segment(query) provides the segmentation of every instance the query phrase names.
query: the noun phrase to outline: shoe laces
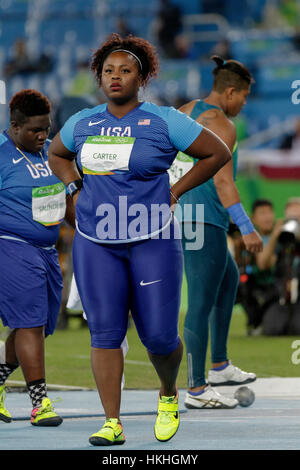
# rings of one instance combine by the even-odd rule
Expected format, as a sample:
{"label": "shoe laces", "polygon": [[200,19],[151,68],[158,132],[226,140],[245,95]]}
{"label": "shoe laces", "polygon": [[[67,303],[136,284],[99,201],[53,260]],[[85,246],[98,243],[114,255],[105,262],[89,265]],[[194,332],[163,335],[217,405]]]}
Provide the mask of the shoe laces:
{"label": "shoe laces", "polygon": [[57,397],[51,401],[53,402],[51,403],[58,403],[62,402],[62,398],[61,397]]}
{"label": "shoe laces", "polygon": [[41,404],[40,408],[39,406],[38,409],[37,414],[40,414],[46,412],[52,412],[54,411],[53,407],[53,403],[57,403],[62,401],[62,399],[58,397],[51,401],[47,396],[47,403],[44,405]]}
{"label": "shoe laces", "polygon": [[235,366],[231,364],[234,369],[234,372],[237,373],[241,374],[245,374],[245,372],[236,366]]}
{"label": "shoe laces", "polygon": [[235,373],[236,372],[241,373],[241,374],[245,374],[245,372],[241,369],[238,367],[234,365],[233,365],[231,361],[228,361],[228,365],[231,365],[233,368]]}

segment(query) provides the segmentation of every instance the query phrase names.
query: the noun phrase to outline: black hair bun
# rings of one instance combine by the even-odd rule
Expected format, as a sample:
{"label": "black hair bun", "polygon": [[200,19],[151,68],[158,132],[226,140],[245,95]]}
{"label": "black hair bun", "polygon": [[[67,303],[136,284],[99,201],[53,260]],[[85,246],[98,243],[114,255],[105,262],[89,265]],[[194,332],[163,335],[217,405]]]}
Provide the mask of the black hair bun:
{"label": "black hair bun", "polygon": [[216,63],[218,67],[223,67],[225,64],[226,63],[224,59],[223,60],[220,56],[214,55],[211,58],[211,60],[215,61],[215,63]]}

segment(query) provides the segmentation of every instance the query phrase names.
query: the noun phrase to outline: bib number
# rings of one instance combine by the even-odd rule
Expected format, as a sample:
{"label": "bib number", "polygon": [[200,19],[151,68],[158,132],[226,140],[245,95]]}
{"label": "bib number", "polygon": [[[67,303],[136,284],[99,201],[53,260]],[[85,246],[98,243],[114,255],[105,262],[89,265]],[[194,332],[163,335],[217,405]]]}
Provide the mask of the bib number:
{"label": "bib number", "polygon": [[194,160],[190,157],[182,152],[179,152],[176,157],[172,165],[168,171],[170,180],[171,187],[173,185],[187,173],[192,168],[194,164]]}
{"label": "bib number", "polygon": [[89,136],[82,147],[81,154],[81,161],[83,173],[93,175],[106,175],[113,174],[115,170],[129,170],[129,162],[135,138],[131,137],[113,136]]}
{"label": "bib number", "polygon": [[33,220],[40,223],[45,226],[55,225],[59,224],[65,215],[66,207],[66,195],[65,188],[63,183],[58,183],[56,184],[32,189],[32,210]]}

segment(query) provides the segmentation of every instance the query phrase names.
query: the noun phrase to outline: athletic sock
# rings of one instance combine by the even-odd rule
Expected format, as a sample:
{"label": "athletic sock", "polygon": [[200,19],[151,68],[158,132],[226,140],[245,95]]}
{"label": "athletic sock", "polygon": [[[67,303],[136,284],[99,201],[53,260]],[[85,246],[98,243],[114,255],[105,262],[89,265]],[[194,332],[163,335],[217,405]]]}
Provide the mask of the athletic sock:
{"label": "athletic sock", "polygon": [[17,365],[13,365],[5,363],[6,364],[0,364],[0,386],[3,385],[12,372],[19,366]]}
{"label": "athletic sock", "polygon": [[228,360],[227,363],[224,365],[223,365],[210,369],[216,371],[220,371],[226,368],[229,364]]}
{"label": "athletic sock", "polygon": [[27,383],[27,386],[33,408],[36,408],[40,406],[42,402],[43,398],[47,397],[47,390],[46,383],[44,378],[37,380]]}
{"label": "athletic sock", "polygon": [[205,388],[200,391],[196,392],[188,391],[189,394],[193,396],[197,396],[202,394],[206,391],[207,387],[207,386],[206,384]]}

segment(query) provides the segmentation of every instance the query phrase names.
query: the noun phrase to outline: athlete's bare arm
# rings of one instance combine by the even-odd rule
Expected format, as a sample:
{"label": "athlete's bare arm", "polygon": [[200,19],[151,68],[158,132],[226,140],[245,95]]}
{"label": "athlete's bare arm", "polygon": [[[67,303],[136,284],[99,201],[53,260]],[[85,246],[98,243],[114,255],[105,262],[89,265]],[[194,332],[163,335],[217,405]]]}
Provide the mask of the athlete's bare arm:
{"label": "athlete's bare arm", "polygon": [[[186,192],[203,183],[209,179],[224,165],[231,159],[231,153],[227,145],[214,133],[208,129],[204,129],[189,147],[185,151],[186,154],[194,158],[199,159],[199,162],[195,165],[173,185],[171,195],[174,193],[178,198]],[[172,204],[176,201],[171,200]]]}
{"label": "athlete's bare arm", "polygon": [[[63,144],[59,132],[53,139],[49,147],[48,154],[48,159],[50,167],[54,174],[66,185],[73,181],[81,178],[79,173],[75,162],[75,158],[76,154],[69,151]],[[79,193],[78,192],[73,196],[72,201],[75,206]],[[71,211],[67,213],[70,214],[70,220],[72,220],[72,215]]]}
{"label": "athlete's bare arm", "polygon": [[[202,113],[197,119],[200,124],[209,129],[219,136],[232,152],[236,141],[236,130],[234,124],[225,115],[221,110],[212,108]],[[232,159],[222,167],[213,177],[216,190],[222,205],[226,208],[241,202],[238,190],[235,184],[233,176],[233,164]],[[251,234],[243,236],[243,240],[248,251],[256,253],[263,250],[263,246],[261,238],[255,230]],[[195,100],[181,107],[179,110],[190,115],[192,109],[196,102]],[[200,165],[198,161],[195,166]]]}

